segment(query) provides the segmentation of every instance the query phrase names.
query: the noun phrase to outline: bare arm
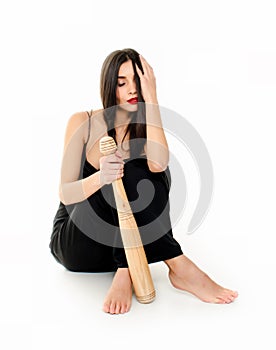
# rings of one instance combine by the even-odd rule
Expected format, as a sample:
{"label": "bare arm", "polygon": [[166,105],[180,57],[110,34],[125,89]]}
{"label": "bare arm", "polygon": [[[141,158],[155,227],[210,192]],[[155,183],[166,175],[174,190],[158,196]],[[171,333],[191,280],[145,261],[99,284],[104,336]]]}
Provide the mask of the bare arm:
{"label": "bare arm", "polygon": [[80,169],[82,152],[85,140],[88,134],[88,119],[86,113],[75,113],[69,120],[67,126],[65,135],[63,156],[61,170],[61,174],[59,190],[60,201],[66,205],[80,202],[84,200],[101,188],[100,179],[100,173],[99,171],[84,179],[78,180]]}
{"label": "bare arm", "polygon": [[160,172],[166,170],[167,166],[169,162],[169,151],[167,142],[165,134],[162,126],[162,122],[159,107],[156,101],[156,104],[150,103],[146,103],[146,120],[147,140],[146,144],[145,149],[147,156],[149,169],[153,172]]}
{"label": "bare arm", "polygon": [[146,119],[147,141],[145,147],[145,152],[147,156],[149,169],[153,172],[159,172],[164,171],[167,167],[169,160],[169,151],[167,142],[165,134],[163,129],[161,117],[157,99],[156,86],[156,81],[152,67],[148,63],[141,55],[140,57],[144,73],[144,75],[136,64],[136,69],[140,79],[142,91],[143,96],[145,101],[146,115]]}
{"label": "bare arm", "polygon": [[[59,192],[61,202],[66,205],[77,203],[86,199],[100,189],[104,185],[109,184],[123,176],[124,164],[122,156],[118,150],[115,154],[107,156],[100,157],[100,170],[89,176],[84,179],[78,180],[80,170],[82,153],[84,144],[88,136],[88,119],[86,113],[77,113],[70,118],[67,125],[64,144],[64,148],[61,171],[61,175]],[[91,124],[96,129],[90,137],[94,140],[102,136],[104,128],[101,123],[97,123],[97,119],[93,117]]]}

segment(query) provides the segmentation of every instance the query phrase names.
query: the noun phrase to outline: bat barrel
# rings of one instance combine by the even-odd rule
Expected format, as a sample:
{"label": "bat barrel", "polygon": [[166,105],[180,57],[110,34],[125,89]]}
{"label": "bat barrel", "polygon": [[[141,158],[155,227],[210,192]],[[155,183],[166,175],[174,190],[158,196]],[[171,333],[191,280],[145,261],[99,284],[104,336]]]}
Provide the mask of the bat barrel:
{"label": "bat barrel", "polygon": [[146,295],[140,296],[136,295],[137,300],[141,303],[146,304],[146,303],[150,303],[155,300],[156,294],[155,290],[154,289],[152,292]]}
{"label": "bat barrel", "polygon": [[154,300],[156,295],[155,290],[151,276],[150,271],[146,257],[143,246],[131,248],[125,248],[125,251],[128,263],[130,275],[131,277],[135,293],[137,300],[141,303],[149,303]]}

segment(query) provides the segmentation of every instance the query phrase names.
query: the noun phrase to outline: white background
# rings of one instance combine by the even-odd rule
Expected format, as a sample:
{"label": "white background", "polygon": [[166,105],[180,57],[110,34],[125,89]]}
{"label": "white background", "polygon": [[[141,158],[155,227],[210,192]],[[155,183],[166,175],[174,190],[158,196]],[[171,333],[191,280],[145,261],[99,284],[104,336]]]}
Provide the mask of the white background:
{"label": "white background", "polygon": [[[0,325],[2,349],[89,349],[93,347],[121,349],[154,347],[161,349],[181,347],[188,349],[242,349],[251,347],[267,349],[275,349],[272,323],[275,313],[275,248],[272,240],[275,233],[275,108],[276,77],[275,14],[272,1],[172,1],[167,2],[131,1],[94,2],[90,1],[9,1],[0,5],[1,64],[0,69],[1,114],[1,198],[2,202],[0,259],[1,283]],[[151,305],[140,305],[134,298],[131,313],[118,316],[107,315],[101,311],[102,301],[112,280],[112,274],[75,274],[68,272],[54,261],[48,247],[53,218],[58,204],[58,180],[65,127],[69,116],[78,111],[101,107],[99,92],[99,75],[102,62],[111,51],[131,47],[141,53],[153,67],[157,79],[159,104],[182,114],[198,130],[210,153],[215,173],[215,184],[213,201],[206,219],[196,232],[189,236],[184,233],[192,207],[187,202],[187,211],[174,229],[174,235],[181,244],[186,254],[213,278],[224,286],[239,290],[239,299],[231,305],[216,305],[206,304],[187,294],[175,290],[169,284],[166,267],[161,263],[150,265],[158,298]],[[193,162],[184,156],[190,199],[198,192],[192,171]],[[176,146],[175,153],[183,153]]]}

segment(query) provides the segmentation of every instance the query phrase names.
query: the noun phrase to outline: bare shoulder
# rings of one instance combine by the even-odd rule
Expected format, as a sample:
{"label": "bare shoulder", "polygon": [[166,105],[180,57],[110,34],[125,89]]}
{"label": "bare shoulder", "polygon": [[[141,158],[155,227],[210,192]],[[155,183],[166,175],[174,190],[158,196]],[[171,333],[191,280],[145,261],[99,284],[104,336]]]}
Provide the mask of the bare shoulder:
{"label": "bare shoulder", "polygon": [[[77,133],[82,138],[84,142],[87,138],[87,131],[89,127],[89,115],[93,116],[92,117],[91,120],[93,120],[93,128],[91,124],[91,130],[95,129],[95,125],[96,125],[98,120],[99,122],[102,118],[103,113],[102,113],[104,109],[97,109],[93,110],[92,109],[92,113],[89,111],[85,111],[77,112],[71,115],[68,120],[67,125],[67,129],[66,133],[67,135],[67,139],[69,139],[74,135]],[[96,124],[94,122],[95,120]],[[98,124],[97,127],[98,129]]]}
{"label": "bare shoulder", "polygon": [[81,126],[87,125],[86,124],[89,118],[89,116],[96,119],[98,116],[102,115],[103,109],[96,109],[98,110],[85,111],[77,112],[70,116],[69,120],[68,121],[68,125],[70,125],[74,128],[78,128]]}
{"label": "bare shoulder", "polygon": [[75,113],[69,117],[68,124],[69,125],[76,128],[80,127],[88,118],[87,112],[77,112]]}
{"label": "bare shoulder", "polygon": [[88,120],[88,115],[90,115],[93,117],[98,116],[96,115],[102,114],[103,110],[104,109],[99,109],[95,110],[91,109],[92,113],[91,115],[90,111],[85,111],[77,112],[70,116],[68,123],[73,124],[77,126],[79,126],[81,125]]}
{"label": "bare shoulder", "polygon": [[93,117],[99,115],[102,110],[100,109],[96,110],[92,110],[92,114],[91,115],[90,111],[85,111],[77,112],[71,115],[68,120],[67,125],[67,131],[75,132],[75,131],[79,130],[79,131],[83,130],[84,132],[86,131],[88,126],[89,116],[90,115]]}
{"label": "bare shoulder", "polygon": [[96,110],[92,110],[92,117],[94,117],[94,118],[100,115],[102,115],[103,111],[105,110],[103,109],[98,109]]}
{"label": "bare shoulder", "polygon": [[87,112],[76,112],[70,116],[67,122],[66,132],[65,137],[65,145],[66,145],[70,142],[71,142],[73,137],[76,139],[82,140],[82,142],[84,142],[85,134],[86,127],[88,119],[88,115]]}

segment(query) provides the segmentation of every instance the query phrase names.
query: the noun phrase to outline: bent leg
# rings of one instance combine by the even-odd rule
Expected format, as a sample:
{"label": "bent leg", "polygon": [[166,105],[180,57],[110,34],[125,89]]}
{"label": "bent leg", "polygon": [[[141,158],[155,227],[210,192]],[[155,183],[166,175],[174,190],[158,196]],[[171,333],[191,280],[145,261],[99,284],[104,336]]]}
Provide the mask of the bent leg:
{"label": "bent leg", "polygon": [[70,271],[81,272],[101,272],[116,271],[117,267],[113,258],[113,248],[97,242],[93,240],[81,232],[79,230],[72,221],[68,220],[63,231],[67,234],[61,234],[61,252],[63,265]]}
{"label": "bent leg", "polygon": [[[148,262],[151,263],[167,260],[183,254],[182,250],[178,242],[174,239],[171,226],[170,215],[169,195],[170,183],[170,173],[168,168],[166,172],[154,173],[149,170],[146,159],[136,159],[129,162],[125,165],[125,175],[123,178],[124,185],[128,199],[140,233],[144,247]],[[115,258],[119,266],[123,267],[127,266],[123,249],[115,248]]]}
{"label": "bent leg", "polygon": [[[54,220],[53,232],[51,237],[50,248],[53,255],[59,263],[60,263],[66,268],[71,271],[78,272],[101,272],[116,271],[117,267],[113,257],[113,247],[102,244],[92,239],[82,232],[73,219],[69,216],[66,208],[61,204]],[[80,205],[77,209],[77,214],[80,221],[83,214],[83,212]],[[91,224],[91,230],[93,230],[93,226]]]}

